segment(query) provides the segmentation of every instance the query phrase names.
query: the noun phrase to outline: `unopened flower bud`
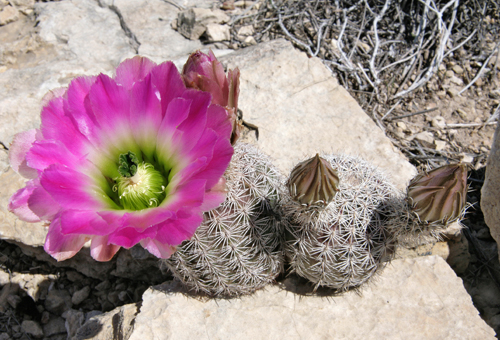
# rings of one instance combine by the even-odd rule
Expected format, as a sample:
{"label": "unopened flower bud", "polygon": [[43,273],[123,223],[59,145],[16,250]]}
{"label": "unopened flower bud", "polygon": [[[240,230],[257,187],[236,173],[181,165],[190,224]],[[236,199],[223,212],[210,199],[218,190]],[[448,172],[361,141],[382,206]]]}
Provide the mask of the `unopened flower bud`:
{"label": "unopened flower bud", "polygon": [[337,173],[325,159],[324,159],[317,154],[312,158],[300,163],[293,169],[287,182],[290,194],[294,200],[304,205],[316,205],[325,206],[332,201],[338,190],[339,178]]}
{"label": "unopened flower bud", "polygon": [[212,103],[219,105],[225,108],[233,125],[233,130],[230,143],[234,144],[239,137],[242,128],[237,118],[238,101],[239,91],[239,69],[229,70],[227,78],[223,67],[210,49],[208,55],[198,51],[191,54],[183,68],[182,75],[185,83],[187,87],[194,88],[202,91],[209,92],[212,96]]}
{"label": "unopened flower bud", "polygon": [[430,223],[442,221],[446,223],[459,218],[466,204],[467,182],[467,170],[465,164],[453,164],[444,166],[425,172],[419,173],[410,183],[408,187],[407,194],[409,201],[412,206],[412,210],[418,217],[421,221],[425,221]]}

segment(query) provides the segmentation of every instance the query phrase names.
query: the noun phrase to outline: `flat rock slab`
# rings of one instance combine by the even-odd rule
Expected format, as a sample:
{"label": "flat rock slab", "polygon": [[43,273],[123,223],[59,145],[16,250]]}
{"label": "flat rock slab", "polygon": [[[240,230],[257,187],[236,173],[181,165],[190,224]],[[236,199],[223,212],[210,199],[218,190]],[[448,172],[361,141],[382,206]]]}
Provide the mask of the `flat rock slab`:
{"label": "flat rock slab", "polygon": [[[39,126],[40,122],[41,99],[48,91],[68,84],[70,80],[77,76],[111,72],[123,59],[134,56],[135,52],[121,26],[118,16],[109,9],[99,7],[97,1],[80,0],[54,2],[37,2],[35,9],[36,18],[38,22],[36,32],[32,32],[39,44],[32,47],[35,58],[27,68],[22,64],[17,68],[11,68],[0,74],[0,141],[8,146],[16,133]],[[50,52],[43,53],[38,49],[42,48]]]}
{"label": "flat rock slab", "polygon": [[188,55],[194,51],[203,47],[202,43],[198,40],[194,41],[185,38],[171,27],[172,21],[177,19],[179,8],[173,5],[180,2],[168,2],[161,0],[116,0],[112,2],[119,10],[132,33],[134,34],[140,44],[138,47],[138,54],[149,58],[158,63],[168,60],[173,60]]}
{"label": "flat rock slab", "polygon": [[181,292],[175,283],[168,283],[151,288],[145,292],[141,309],[135,321],[135,328],[129,340],[157,339],[290,339],[482,339],[495,339],[495,333],[480,317],[462,283],[442,258],[435,256],[393,261],[374,282],[362,289],[361,294],[350,292],[340,296],[323,297],[299,295],[275,286],[271,286],[252,295],[230,300],[202,300],[191,297]]}
{"label": "flat rock slab", "polygon": [[[500,245],[500,199],[499,195],[500,191],[500,124],[499,122],[493,139],[493,141],[490,154],[488,158],[484,184],[481,190],[481,209],[483,212],[485,221],[489,228],[492,236],[494,238],[498,245]],[[499,257],[500,255],[500,247],[498,247],[499,251]]]}
{"label": "flat rock slab", "polygon": [[[317,153],[342,153],[359,156],[384,170],[388,173],[398,188],[404,189],[411,178],[416,174],[416,170],[394,146],[384,133],[366,114],[349,94],[336,80],[318,58],[308,58],[306,54],[297,50],[286,40],[275,40],[238,51],[220,59],[230,68],[237,67],[241,70],[239,107],[243,112],[244,120],[259,127],[259,139],[256,143],[261,149],[275,159],[275,163],[286,175],[300,161]],[[250,139],[256,140],[252,135]]]}

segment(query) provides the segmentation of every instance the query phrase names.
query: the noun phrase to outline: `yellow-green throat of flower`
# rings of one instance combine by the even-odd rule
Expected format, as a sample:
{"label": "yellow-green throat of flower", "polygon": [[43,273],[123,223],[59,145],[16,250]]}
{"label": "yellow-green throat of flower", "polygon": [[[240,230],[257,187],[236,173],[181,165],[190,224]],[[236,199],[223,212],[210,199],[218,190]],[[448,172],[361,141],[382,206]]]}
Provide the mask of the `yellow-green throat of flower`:
{"label": "yellow-green throat of flower", "polygon": [[144,162],[140,162],[134,153],[129,151],[128,153],[119,155],[119,166],[118,170],[121,176],[115,179],[116,183],[112,191],[118,191],[118,195],[119,201],[123,208],[127,210],[142,210],[148,208],[159,206],[166,196],[165,189],[167,185],[167,179],[151,164]]}

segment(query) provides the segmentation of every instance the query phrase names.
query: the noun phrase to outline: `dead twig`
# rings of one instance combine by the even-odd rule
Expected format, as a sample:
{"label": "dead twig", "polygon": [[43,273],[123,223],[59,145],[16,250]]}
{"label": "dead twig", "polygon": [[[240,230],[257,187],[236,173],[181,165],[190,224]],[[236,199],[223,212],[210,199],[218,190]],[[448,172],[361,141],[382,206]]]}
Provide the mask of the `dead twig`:
{"label": "dead twig", "polygon": [[385,119],[388,121],[398,120],[404,118],[410,117],[422,114],[434,111],[439,109],[436,107],[434,108],[428,109],[420,111],[413,113],[400,116],[396,116],[391,118]]}
{"label": "dead twig", "polygon": [[499,48],[499,44],[497,44],[495,48],[483,64],[482,66],[476,75],[470,83],[460,91],[459,90],[458,95],[460,95],[467,90],[481,77],[484,70],[488,64],[491,58],[497,53]]}

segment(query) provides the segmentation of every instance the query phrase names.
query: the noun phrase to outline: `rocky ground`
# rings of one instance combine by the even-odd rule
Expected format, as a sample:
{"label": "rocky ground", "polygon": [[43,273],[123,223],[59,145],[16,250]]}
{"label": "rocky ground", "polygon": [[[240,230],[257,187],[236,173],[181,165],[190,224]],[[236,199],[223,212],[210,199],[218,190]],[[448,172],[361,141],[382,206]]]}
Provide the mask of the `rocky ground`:
{"label": "rocky ground", "polygon": [[[159,62],[167,59],[182,60],[190,51],[210,46],[220,55],[229,53],[228,49],[241,49],[266,42],[260,40],[261,35],[248,25],[240,27],[231,26],[231,17],[248,14],[254,3],[246,1],[226,2],[220,11],[221,4],[210,1],[141,1],[141,7],[126,1],[78,1],[40,2],[32,0],[0,0],[0,82],[4,91],[0,103],[0,148],[0,162],[2,177],[9,174],[6,159],[8,146],[14,134],[38,124],[39,101],[47,90],[64,85],[75,75],[109,72],[123,59],[138,53]],[[468,228],[444,242],[408,252],[406,257],[421,255],[439,255],[445,258],[460,278],[481,316],[496,332],[500,331],[500,269],[496,244],[484,222],[479,205],[481,186],[484,180],[484,168],[491,144],[500,105],[499,54],[489,60],[488,69],[465,93],[457,95],[472,79],[482,67],[481,61],[467,60],[458,52],[445,60],[428,83],[400,102],[373,109],[354,90],[350,92],[371,118],[415,166],[438,165],[448,161],[463,161],[471,164],[469,203],[471,207],[464,223]],[[56,264],[42,256],[36,242],[22,245],[19,237],[6,237],[3,228],[0,250],[0,340],[41,338],[54,339],[79,338],[100,338],[98,325],[88,321],[97,320],[103,325],[120,323],[121,334],[126,338],[132,334],[130,326],[148,287],[172,279],[169,273],[142,277],[138,280],[117,271],[118,263],[101,270],[84,270],[82,266]],[[254,87],[260,81],[251,74],[244,75],[242,87],[254,96],[241,97],[245,120],[260,126],[260,145],[278,161],[278,166],[285,171],[291,166],[288,160],[297,161],[319,144],[310,141],[313,132],[344,150],[364,149],[364,156],[396,177],[401,168],[407,176],[412,176],[410,165],[390,149],[390,143],[374,135],[375,142],[352,146],[349,140],[344,142],[334,139],[339,132],[319,132],[315,126],[304,128],[294,110],[306,109],[303,102],[319,94],[330,94],[337,88],[330,75],[321,72],[320,61],[311,60],[308,65],[313,77],[302,84],[286,87],[291,78],[281,81],[282,98],[265,98],[266,84],[273,81],[273,76]],[[363,135],[373,127],[357,104],[343,91],[338,110],[360,111],[359,119],[342,127],[352,130],[353,138],[361,140]],[[273,134],[273,129],[283,129],[268,116],[277,113],[282,106],[299,122],[295,127],[291,121],[287,134]],[[194,26],[189,29],[183,28],[179,12],[193,6],[204,9],[199,22],[203,30]],[[284,65],[300,59],[291,52],[279,54],[288,47],[277,44],[255,58],[268,58],[272,54],[287,56]],[[226,58],[229,66],[251,69],[257,62],[247,60],[244,54]],[[291,155],[283,148],[277,148],[279,140],[297,141],[296,135],[301,135],[301,144]],[[142,254],[121,252],[118,257],[125,263],[139,263]],[[335,104],[327,102],[312,107],[310,111],[332,110]],[[312,113],[307,117],[322,126],[321,113],[313,117]],[[94,40],[93,53],[88,53],[87,40]],[[253,132],[247,131],[246,140],[256,142]],[[402,176],[396,179],[402,188],[407,179]],[[71,26],[76,17],[82,21],[80,27]],[[308,94],[306,89],[326,82],[323,88],[316,87]],[[1,218],[10,223],[3,207]],[[271,69],[263,71],[272,74],[279,71]],[[376,145],[386,143],[383,150]],[[192,39],[187,41],[179,32]],[[119,320],[106,321],[110,316]],[[291,102],[292,93],[297,101]]]}

